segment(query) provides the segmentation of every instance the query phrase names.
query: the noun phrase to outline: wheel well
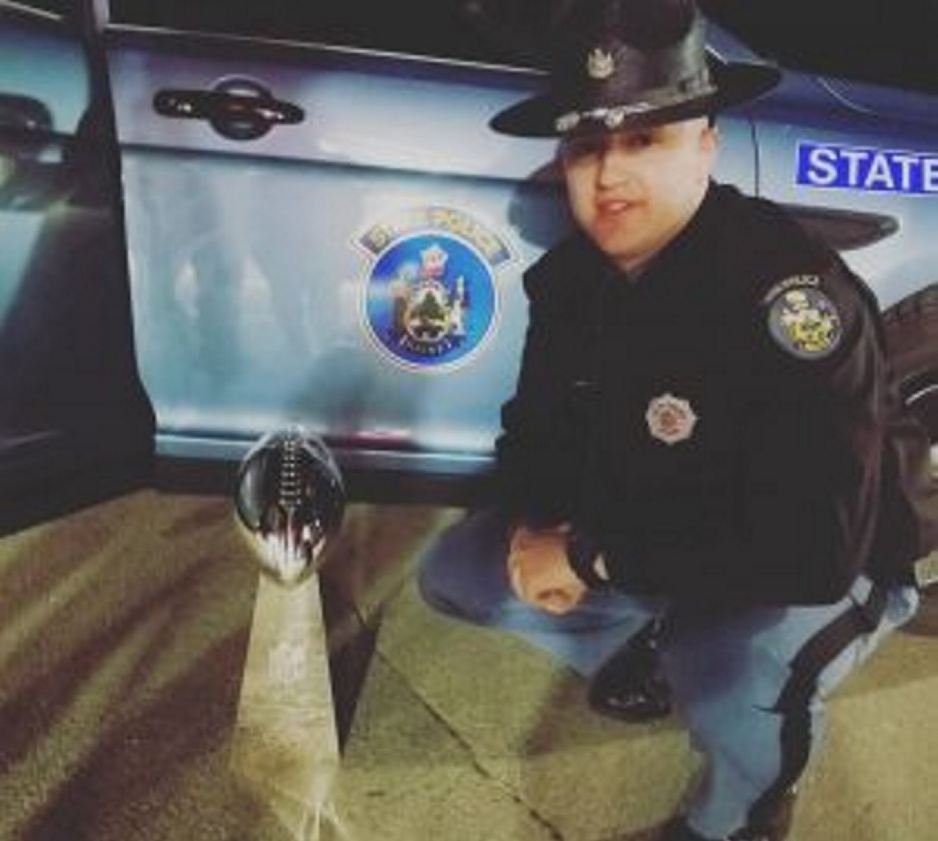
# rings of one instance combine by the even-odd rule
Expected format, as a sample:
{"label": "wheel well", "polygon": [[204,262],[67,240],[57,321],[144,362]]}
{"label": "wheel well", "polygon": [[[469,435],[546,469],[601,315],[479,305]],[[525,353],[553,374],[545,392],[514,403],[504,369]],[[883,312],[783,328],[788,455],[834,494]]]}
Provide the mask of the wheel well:
{"label": "wheel well", "polygon": [[938,442],[938,284],[932,284],[903,299],[883,313],[888,356],[902,396],[906,403],[925,425],[932,443]]}

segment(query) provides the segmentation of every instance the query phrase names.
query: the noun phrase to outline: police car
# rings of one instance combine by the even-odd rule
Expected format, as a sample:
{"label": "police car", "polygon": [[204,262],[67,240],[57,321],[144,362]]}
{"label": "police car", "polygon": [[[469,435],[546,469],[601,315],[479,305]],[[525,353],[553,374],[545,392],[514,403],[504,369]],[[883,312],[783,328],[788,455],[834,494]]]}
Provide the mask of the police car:
{"label": "police car", "polygon": [[[502,137],[486,126],[493,114],[539,87],[538,51],[507,36],[548,27],[552,4],[412,0],[307,4],[288,20],[278,18],[276,1],[246,9],[219,2],[158,4],[129,0],[0,0],[0,366],[16,373],[2,384],[2,456],[21,487],[65,469],[77,473],[145,458],[154,441],[159,465],[234,465],[257,439],[274,429],[297,424],[324,438],[345,470],[400,477],[477,477],[490,467],[500,405],[513,389],[527,315],[520,274],[570,227],[553,159],[553,141]],[[884,312],[902,391],[938,437],[938,97],[790,71],[771,95],[721,116],[722,148],[717,177],[790,206],[802,222],[832,243],[870,284]],[[713,24],[710,47],[729,59],[757,59],[737,38]]]}

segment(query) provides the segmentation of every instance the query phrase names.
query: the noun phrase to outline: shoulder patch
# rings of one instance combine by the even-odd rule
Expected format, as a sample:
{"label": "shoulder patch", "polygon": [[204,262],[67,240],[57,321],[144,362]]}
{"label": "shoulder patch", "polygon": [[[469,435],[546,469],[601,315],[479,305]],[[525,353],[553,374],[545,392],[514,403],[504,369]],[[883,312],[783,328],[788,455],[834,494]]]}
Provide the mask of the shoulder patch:
{"label": "shoulder patch", "polygon": [[780,347],[789,353],[801,359],[811,360],[824,358],[833,352],[840,344],[843,333],[842,320],[835,305],[828,296],[821,291],[819,277],[802,275],[790,278],[774,286],[765,299],[768,309],[767,319],[769,332]]}

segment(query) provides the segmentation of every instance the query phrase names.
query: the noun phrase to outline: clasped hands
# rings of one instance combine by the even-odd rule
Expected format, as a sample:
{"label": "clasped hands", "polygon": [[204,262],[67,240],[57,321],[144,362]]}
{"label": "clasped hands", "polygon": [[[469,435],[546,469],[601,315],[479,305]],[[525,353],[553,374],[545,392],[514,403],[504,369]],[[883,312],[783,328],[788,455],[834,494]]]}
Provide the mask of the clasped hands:
{"label": "clasped hands", "polygon": [[544,529],[535,529],[525,526],[516,527],[511,537],[507,562],[508,576],[512,589],[518,598],[532,606],[557,615],[569,612],[582,600],[588,587],[574,572],[567,558],[567,540],[570,529],[568,524]]}

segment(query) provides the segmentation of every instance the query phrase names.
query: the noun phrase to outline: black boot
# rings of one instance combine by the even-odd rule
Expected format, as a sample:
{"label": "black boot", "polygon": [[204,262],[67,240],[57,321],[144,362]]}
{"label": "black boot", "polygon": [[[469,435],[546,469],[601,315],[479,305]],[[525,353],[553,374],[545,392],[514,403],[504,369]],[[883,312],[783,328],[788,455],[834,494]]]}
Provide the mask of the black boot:
{"label": "black boot", "polygon": [[787,838],[793,822],[794,809],[797,797],[797,791],[794,785],[772,802],[764,804],[761,808],[762,815],[755,815],[747,826],[733,833],[725,839],[709,839],[692,830],[682,818],[675,818],[664,827],[656,841],[783,841]]}
{"label": "black boot", "polygon": [[797,798],[797,790],[796,786],[791,786],[776,798],[758,807],[750,819],[749,825],[734,833],[730,837],[730,841],[784,841],[788,836],[793,822],[795,805]]}
{"label": "black boot", "polygon": [[636,722],[646,721],[667,716],[671,711],[671,696],[670,689],[660,673],[660,658],[658,646],[658,636],[661,630],[659,621],[651,621],[604,663],[593,678],[588,697],[591,708],[600,714],[620,720]]}
{"label": "black boot", "polygon": [[728,841],[725,839],[708,839],[691,830],[682,819],[674,819],[665,826],[660,835],[656,837],[656,841]]}

